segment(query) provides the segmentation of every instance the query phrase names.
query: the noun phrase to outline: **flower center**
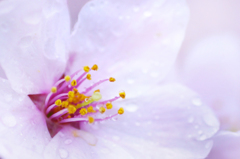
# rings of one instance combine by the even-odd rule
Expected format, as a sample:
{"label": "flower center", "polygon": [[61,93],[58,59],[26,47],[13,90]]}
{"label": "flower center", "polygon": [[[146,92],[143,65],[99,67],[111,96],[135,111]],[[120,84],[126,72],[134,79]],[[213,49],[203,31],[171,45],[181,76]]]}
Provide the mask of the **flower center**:
{"label": "flower center", "polygon": [[46,116],[51,122],[59,124],[73,123],[78,122],[87,122],[91,124],[97,121],[101,121],[110,119],[115,117],[124,113],[124,109],[122,108],[119,109],[118,112],[112,114],[106,117],[101,117],[106,111],[113,108],[112,102],[120,98],[125,98],[125,92],[123,91],[120,92],[119,95],[111,99],[101,101],[102,97],[99,89],[96,89],[97,86],[107,81],[111,82],[115,82],[115,78],[111,77],[110,78],[101,80],[88,87],[84,90],[77,89],[82,85],[85,80],[91,80],[91,76],[90,71],[97,71],[99,66],[95,65],[90,68],[86,66],[69,76],[68,75],[56,82],[54,86],[51,88],[51,92],[47,96],[45,102],[44,112]]}

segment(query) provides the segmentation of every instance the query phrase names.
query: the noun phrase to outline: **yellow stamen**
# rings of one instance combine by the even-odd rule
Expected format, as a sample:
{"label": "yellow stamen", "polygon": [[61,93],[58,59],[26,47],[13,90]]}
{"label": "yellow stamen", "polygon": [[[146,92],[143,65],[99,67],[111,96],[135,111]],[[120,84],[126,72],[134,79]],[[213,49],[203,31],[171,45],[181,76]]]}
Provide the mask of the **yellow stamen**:
{"label": "yellow stamen", "polygon": [[100,107],[99,110],[99,112],[103,114],[106,110],[104,107]]}
{"label": "yellow stamen", "polygon": [[126,95],[124,91],[120,92],[119,93],[120,97],[124,99]]}
{"label": "yellow stamen", "polygon": [[124,109],[122,107],[118,110],[118,114],[122,115],[124,113]]}
{"label": "yellow stamen", "polygon": [[87,114],[87,109],[86,108],[82,108],[79,112],[82,116]]}
{"label": "yellow stamen", "polygon": [[62,105],[62,101],[59,99],[55,101],[55,105],[57,106],[61,106]]}
{"label": "yellow stamen", "polygon": [[97,71],[98,69],[98,65],[94,64],[91,69]]}
{"label": "yellow stamen", "polygon": [[68,108],[68,113],[70,114],[74,114],[76,111],[76,109],[74,105],[70,105]]}
{"label": "yellow stamen", "polygon": [[108,109],[112,109],[113,105],[112,107],[112,103],[108,102],[107,104],[106,102],[106,108]]}
{"label": "yellow stamen", "polygon": [[71,83],[72,86],[76,86],[77,85],[77,81],[76,80],[72,80]]}
{"label": "yellow stamen", "polygon": [[92,113],[97,112],[92,108],[94,107],[90,106],[87,108],[87,112]]}
{"label": "yellow stamen", "polygon": [[90,116],[88,117],[89,123],[93,123],[94,122],[94,118]]}
{"label": "yellow stamen", "polygon": [[68,82],[71,80],[71,77],[67,75],[67,76],[64,77],[65,81]]}
{"label": "yellow stamen", "polygon": [[52,87],[51,90],[52,93],[56,93],[57,92],[57,88],[56,87]]}
{"label": "yellow stamen", "polygon": [[68,101],[63,101],[62,103],[62,107],[67,108],[69,104]]}
{"label": "yellow stamen", "polygon": [[115,78],[111,77],[109,79],[110,82],[114,82],[115,80]]}
{"label": "yellow stamen", "polygon": [[69,116],[68,114],[67,118],[71,118],[70,114]]}
{"label": "yellow stamen", "polygon": [[87,74],[86,78],[89,80],[91,80],[91,74]]}
{"label": "yellow stamen", "polygon": [[83,68],[85,72],[89,72],[90,69],[89,66],[84,66]]}

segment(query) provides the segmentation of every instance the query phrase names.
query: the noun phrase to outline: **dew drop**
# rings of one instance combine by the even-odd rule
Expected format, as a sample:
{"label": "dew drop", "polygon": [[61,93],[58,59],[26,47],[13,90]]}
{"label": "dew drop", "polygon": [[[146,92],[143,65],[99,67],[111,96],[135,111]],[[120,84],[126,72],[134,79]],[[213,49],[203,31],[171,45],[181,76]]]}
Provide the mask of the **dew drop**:
{"label": "dew drop", "polygon": [[68,156],[68,152],[64,149],[59,149],[59,154],[61,158],[67,158]]}
{"label": "dew drop", "polygon": [[114,116],[116,117],[112,117],[111,120],[113,121],[117,121],[118,119],[118,117]]}
{"label": "dew drop", "polygon": [[60,132],[59,133],[60,137],[64,137],[65,136],[64,133]]}
{"label": "dew drop", "polygon": [[133,84],[134,82],[134,80],[132,79],[128,79],[127,82],[129,84]]}
{"label": "dew drop", "polygon": [[206,143],[205,148],[208,149],[212,147],[213,143],[214,142],[210,141]]}
{"label": "dew drop", "polygon": [[144,13],[144,17],[151,17],[152,15],[152,13],[148,11],[145,11]]}
{"label": "dew drop", "polygon": [[138,106],[134,104],[130,104],[126,106],[125,109],[126,111],[131,112],[136,112],[138,110]]}
{"label": "dew drop", "polygon": [[72,140],[70,139],[68,139],[63,142],[67,145],[68,145],[72,143]]}
{"label": "dew drop", "polygon": [[197,106],[201,106],[202,104],[202,103],[201,99],[197,98],[193,98],[195,99],[192,99],[192,103]]}
{"label": "dew drop", "polygon": [[217,126],[219,124],[216,118],[211,114],[205,114],[203,118],[203,119],[206,124],[207,125],[213,127],[213,126]]}
{"label": "dew drop", "polygon": [[111,138],[115,141],[119,141],[120,139],[120,137],[118,136],[114,136]]}
{"label": "dew drop", "polygon": [[190,123],[193,123],[194,121],[194,117],[192,116],[191,115],[188,119],[189,124]]}
{"label": "dew drop", "polygon": [[134,7],[133,10],[135,12],[137,12],[141,9],[138,7]]}
{"label": "dew drop", "polygon": [[140,123],[138,122],[135,123],[136,126],[140,126]]}
{"label": "dew drop", "polygon": [[203,134],[198,138],[198,140],[202,141],[208,138],[207,137],[205,134]]}

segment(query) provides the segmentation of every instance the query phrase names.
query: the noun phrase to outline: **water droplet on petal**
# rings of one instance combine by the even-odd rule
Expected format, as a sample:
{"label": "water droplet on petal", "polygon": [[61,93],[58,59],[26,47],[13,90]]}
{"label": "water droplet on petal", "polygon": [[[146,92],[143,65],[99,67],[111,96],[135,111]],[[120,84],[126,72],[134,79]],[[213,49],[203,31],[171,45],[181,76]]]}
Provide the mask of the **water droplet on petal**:
{"label": "water droplet on petal", "polygon": [[113,121],[117,121],[118,119],[118,117],[114,116],[116,117],[112,117],[111,120]]}
{"label": "water droplet on petal", "polygon": [[138,110],[138,106],[134,104],[130,104],[126,106],[125,109],[126,111],[130,112],[134,112]]}
{"label": "water droplet on petal", "polygon": [[12,115],[5,115],[2,117],[2,121],[4,125],[10,127],[14,127],[17,123],[15,117]]}
{"label": "water droplet on petal", "polygon": [[111,138],[115,141],[119,141],[120,139],[120,137],[118,136],[114,136]]}
{"label": "water droplet on petal", "polygon": [[72,140],[71,139],[67,139],[67,141],[66,139],[64,143],[67,145],[71,144],[72,142]]}
{"label": "water droplet on petal", "polygon": [[194,121],[194,117],[192,116],[188,118],[188,122],[191,123],[195,122]]}
{"label": "water droplet on petal", "polygon": [[59,154],[61,158],[67,158],[68,156],[68,152],[64,149],[59,149]]}
{"label": "water droplet on petal", "polygon": [[219,124],[217,119],[211,114],[205,114],[203,118],[204,122],[209,126],[214,127],[212,126],[217,126]]}
{"label": "water droplet on petal", "polygon": [[201,99],[197,98],[193,98],[195,99],[192,99],[192,103],[197,106],[201,106],[202,104],[202,103]]}
{"label": "water droplet on petal", "polygon": [[148,11],[145,11],[144,13],[144,17],[151,17],[152,15],[152,13]]}

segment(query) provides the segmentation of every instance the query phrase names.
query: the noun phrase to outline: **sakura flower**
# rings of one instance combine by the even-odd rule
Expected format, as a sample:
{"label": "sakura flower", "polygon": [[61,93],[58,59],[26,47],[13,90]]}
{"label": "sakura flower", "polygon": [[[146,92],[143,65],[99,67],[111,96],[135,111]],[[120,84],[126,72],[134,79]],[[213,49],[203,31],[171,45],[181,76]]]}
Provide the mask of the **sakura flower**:
{"label": "sakura flower", "polygon": [[[184,1],[121,1],[117,2],[109,0],[102,1],[93,0],[84,5],[78,16],[78,21],[70,35],[70,21],[66,1],[55,0],[47,1],[23,1],[0,1],[0,50],[1,64],[8,80],[0,79],[0,108],[0,155],[4,158],[44,158],[48,159],[59,158],[158,158],[171,159],[176,158],[189,159],[206,157],[211,148],[212,142],[209,138],[218,130],[218,122],[211,111],[204,104],[192,102],[200,99],[197,94],[183,86],[170,83],[159,85],[173,63],[184,35],[184,31],[188,17],[188,11]],[[91,86],[92,81],[98,81]]]}

